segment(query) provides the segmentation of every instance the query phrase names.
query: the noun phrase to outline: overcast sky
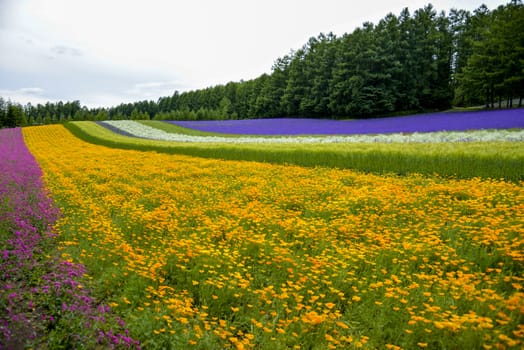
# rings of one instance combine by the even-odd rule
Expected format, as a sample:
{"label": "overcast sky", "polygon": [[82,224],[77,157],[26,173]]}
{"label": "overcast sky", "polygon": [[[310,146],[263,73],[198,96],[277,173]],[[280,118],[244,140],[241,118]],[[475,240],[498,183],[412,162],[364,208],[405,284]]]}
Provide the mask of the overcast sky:
{"label": "overcast sky", "polygon": [[[310,37],[331,32],[337,35],[349,33],[367,21],[376,23],[390,12],[396,15],[407,6],[412,13],[427,4],[430,0],[315,0],[179,0],[0,0],[0,96],[22,104],[78,100],[89,107],[108,106],[147,99],[156,100],[162,96],[172,95],[175,90],[182,92],[234,81],[253,79],[264,73],[269,73],[275,60],[302,46]],[[508,1],[456,0],[433,0],[432,4],[440,12],[455,8],[474,10],[484,2],[491,10]]]}

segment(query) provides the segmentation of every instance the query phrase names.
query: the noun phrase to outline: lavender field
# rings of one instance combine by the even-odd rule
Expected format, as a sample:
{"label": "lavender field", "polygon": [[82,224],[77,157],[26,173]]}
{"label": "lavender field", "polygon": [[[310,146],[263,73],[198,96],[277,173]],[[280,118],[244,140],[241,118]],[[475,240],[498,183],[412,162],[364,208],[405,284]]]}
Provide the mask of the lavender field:
{"label": "lavender field", "polygon": [[374,134],[427,132],[448,131],[461,131],[485,129],[501,129],[524,128],[524,109],[465,112],[448,112],[396,117],[353,120],[334,120],[297,118],[226,120],[202,121],[171,121],[169,122],[184,127],[209,132],[232,134],[265,135],[333,135]]}

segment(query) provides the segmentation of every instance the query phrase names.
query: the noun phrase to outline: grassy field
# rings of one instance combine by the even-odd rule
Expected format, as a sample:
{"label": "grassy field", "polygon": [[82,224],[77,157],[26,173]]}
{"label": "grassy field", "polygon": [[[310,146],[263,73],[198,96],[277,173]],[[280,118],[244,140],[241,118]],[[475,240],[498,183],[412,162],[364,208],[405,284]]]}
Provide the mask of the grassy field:
{"label": "grassy field", "polygon": [[[518,145],[492,144],[392,146],[368,145],[283,146],[279,150],[263,146],[183,145],[133,139],[116,135],[93,123],[67,124],[67,128],[92,144],[75,137],[63,125],[23,128],[26,144],[44,171],[44,181],[62,215],[55,226],[61,258],[86,265],[85,288],[92,288],[95,297],[107,303],[125,321],[131,336],[147,349],[215,349],[224,348],[247,349],[460,349],[521,348],[524,340],[524,264],[524,188],[520,182],[475,177],[478,164],[503,167],[499,174],[515,180],[521,178],[521,167],[522,152]],[[381,175],[320,166],[331,152],[342,169],[359,164],[379,173],[392,172],[409,175]],[[447,164],[447,173],[472,178],[466,179],[416,175]],[[303,163],[311,167],[223,159],[227,157],[281,163]],[[480,174],[486,176],[496,171],[488,169]],[[368,164],[385,161],[386,167]],[[219,159],[186,156],[182,153]]]}
{"label": "grassy field", "polygon": [[213,143],[208,144],[196,143],[178,143],[140,139],[118,135],[92,122],[75,122],[64,124],[75,136],[92,143],[116,148],[158,152],[172,154],[181,154],[200,157],[230,160],[244,160],[283,164],[291,164],[310,167],[323,166],[344,169],[352,169],[380,174],[408,174],[415,173],[466,178],[478,177],[487,178],[503,178],[514,181],[524,180],[524,142],[479,142],[457,143],[407,144],[277,144],[244,144],[240,145]]}

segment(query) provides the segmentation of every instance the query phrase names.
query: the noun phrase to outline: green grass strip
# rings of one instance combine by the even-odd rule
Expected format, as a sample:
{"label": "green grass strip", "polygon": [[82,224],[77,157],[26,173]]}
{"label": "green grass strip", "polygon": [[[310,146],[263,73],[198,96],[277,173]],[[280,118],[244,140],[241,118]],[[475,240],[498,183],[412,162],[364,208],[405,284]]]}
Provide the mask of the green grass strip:
{"label": "green grass strip", "polygon": [[401,175],[416,173],[431,175],[436,174],[446,177],[467,178],[477,177],[486,178],[502,178],[516,182],[524,180],[524,142],[481,142],[459,143],[377,143],[292,144],[234,144],[212,143],[189,143],[149,140],[118,135],[93,122],[70,122],[63,125],[76,136],[88,142],[114,148],[148,151],[230,160],[240,160],[266,162],[282,164],[292,164],[311,167],[318,166],[345,168],[381,174],[394,173]]}

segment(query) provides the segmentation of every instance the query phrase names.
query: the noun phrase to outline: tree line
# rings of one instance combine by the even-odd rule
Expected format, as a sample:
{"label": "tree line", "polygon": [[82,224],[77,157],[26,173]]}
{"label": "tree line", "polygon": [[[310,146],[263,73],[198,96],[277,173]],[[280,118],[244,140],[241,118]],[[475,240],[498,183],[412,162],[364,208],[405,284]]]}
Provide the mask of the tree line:
{"label": "tree line", "polygon": [[109,108],[88,109],[81,106],[79,101],[20,106],[2,100],[0,106],[0,125],[12,125],[13,109],[22,109],[25,118],[16,117],[19,123],[37,124],[76,120],[137,119],[159,119],[182,120],[265,118],[274,117],[363,118],[429,110],[444,110],[454,106],[474,106],[483,105],[487,108],[513,107],[514,99],[520,108],[524,91],[524,7],[521,0],[514,0],[491,11],[484,4],[472,12],[454,9],[438,13],[431,4],[412,13],[406,8],[398,16],[390,13],[376,24],[367,22],[351,33],[338,37],[331,33],[310,38],[306,44],[275,61],[270,74],[264,74],[255,79],[225,84],[181,93],[176,90],[172,96],[161,97],[157,100],[122,104]]}

